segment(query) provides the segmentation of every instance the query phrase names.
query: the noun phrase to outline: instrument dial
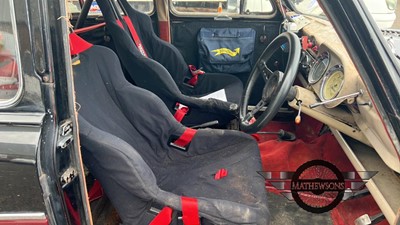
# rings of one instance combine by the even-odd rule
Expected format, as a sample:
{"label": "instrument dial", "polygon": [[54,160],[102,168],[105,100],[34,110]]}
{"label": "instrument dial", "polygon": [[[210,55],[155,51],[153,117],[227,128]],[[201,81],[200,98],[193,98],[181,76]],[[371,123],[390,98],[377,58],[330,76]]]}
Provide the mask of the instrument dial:
{"label": "instrument dial", "polygon": [[318,82],[325,73],[329,65],[330,59],[329,53],[327,52],[323,52],[317,59],[316,63],[313,66],[310,71],[308,78],[308,82],[311,84]]}
{"label": "instrument dial", "polygon": [[336,65],[328,71],[326,76],[324,78],[321,90],[321,95],[324,100],[330,100],[336,97],[342,88],[344,81],[344,76],[343,67],[340,65]]}

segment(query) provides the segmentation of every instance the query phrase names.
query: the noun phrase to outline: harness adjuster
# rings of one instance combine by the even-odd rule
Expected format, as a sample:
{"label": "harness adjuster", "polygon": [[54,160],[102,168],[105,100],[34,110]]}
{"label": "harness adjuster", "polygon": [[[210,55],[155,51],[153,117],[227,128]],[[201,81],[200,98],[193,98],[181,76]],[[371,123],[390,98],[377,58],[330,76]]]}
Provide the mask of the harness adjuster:
{"label": "harness adjuster", "polygon": [[188,106],[182,104],[178,102],[175,104],[174,110],[176,111],[179,110],[186,108],[189,109]]}
{"label": "harness adjuster", "polygon": [[183,147],[184,146],[180,146],[174,143],[178,138],[174,137],[176,138],[170,138],[168,142],[168,144],[169,146],[177,149],[181,151],[187,151],[187,147],[189,146]]}
{"label": "harness adjuster", "polygon": [[193,88],[193,87],[197,85],[198,81],[198,77],[199,75],[203,75],[206,73],[201,69],[203,68],[198,69],[193,65],[188,65],[190,71],[192,76],[190,79],[186,79],[184,83],[189,86]]}
{"label": "harness adjuster", "polygon": [[171,135],[168,141],[168,145],[182,151],[187,151],[188,148],[193,138],[197,131],[197,130],[190,128],[186,128],[182,135],[181,136]]}
{"label": "harness adjuster", "polygon": [[176,103],[174,108],[175,112],[174,117],[178,122],[181,122],[186,115],[189,111],[189,107],[180,103]]}

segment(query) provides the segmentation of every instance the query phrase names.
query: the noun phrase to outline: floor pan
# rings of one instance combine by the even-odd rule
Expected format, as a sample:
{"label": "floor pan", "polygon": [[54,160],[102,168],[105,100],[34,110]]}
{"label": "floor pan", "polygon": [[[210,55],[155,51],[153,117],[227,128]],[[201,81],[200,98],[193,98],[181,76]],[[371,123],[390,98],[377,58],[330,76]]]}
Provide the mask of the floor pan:
{"label": "floor pan", "polygon": [[[273,121],[266,126],[262,131],[278,131],[281,129],[295,133],[297,137],[296,141],[291,142],[278,140],[277,135],[263,134],[258,134],[254,135],[259,144],[263,167],[263,171],[274,172],[279,172],[294,171],[301,165],[308,161],[316,159],[321,159],[329,162],[333,164],[342,172],[355,171],[355,170],[333,135],[328,131],[321,135],[320,133],[324,125],[308,117],[303,117],[303,121],[301,125],[297,126],[292,122],[279,122]],[[332,224],[337,225],[354,224],[355,219],[365,214],[374,215],[380,212],[379,208],[372,197],[369,195],[356,199],[344,201],[331,211],[323,214],[314,214],[306,211],[301,208],[293,201],[288,200],[280,194],[280,191],[275,188],[267,181],[266,185],[269,197],[269,205],[271,213],[272,224]],[[379,225],[388,224],[387,221],[381,221]]]}

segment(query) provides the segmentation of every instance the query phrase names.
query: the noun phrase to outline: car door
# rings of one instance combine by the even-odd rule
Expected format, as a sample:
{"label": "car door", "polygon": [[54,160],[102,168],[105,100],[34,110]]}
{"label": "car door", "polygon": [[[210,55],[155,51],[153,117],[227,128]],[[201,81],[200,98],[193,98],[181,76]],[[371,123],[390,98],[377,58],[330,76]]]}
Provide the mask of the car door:
{"label": "car door", "polygon": [[78,145],[78,139],[76,127],[70,60],[68,56],[68,46],[65,40],[67,29],[67,22],[59,18],[65,18],[65,5],[60,1],[12,0],[0,0],[0,17],[0,181],[0,224],[70,224],[77,219],[80,224],[91,224],[87,198],[85,180]]}

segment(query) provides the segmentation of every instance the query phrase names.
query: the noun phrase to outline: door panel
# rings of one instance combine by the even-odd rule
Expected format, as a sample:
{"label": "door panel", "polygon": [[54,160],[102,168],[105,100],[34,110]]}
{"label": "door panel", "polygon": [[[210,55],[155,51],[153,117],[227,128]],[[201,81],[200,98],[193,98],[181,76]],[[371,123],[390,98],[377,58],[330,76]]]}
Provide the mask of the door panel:
{"label": "door panel", "polygon": [[28,16],[25,1],[18,1],[2,1],[0,9],[0,224],[7,220],[14,218],[12,214],[18,214],[25,211],[41,213],[44,214],[46,210],[39,181],[39,177],[37,171],[37,150],[40,137],[41,129],[40,125],[44,114],[44,109],[41,104],[39,82],[35,76],[33,58],[29,36]]}
{"label": "door panel", "polygon": [[[36,150],[40,135],[40,124],[26,126],[26,125],[17,126],[13,125],[5,125],[0,127],[0,178],[1,182],[0,189],[0,212],[18,212],[22,211],[39,212],[45,212],[45,207],[42,196],[38,176],[36,170]],[[1,119],[0,124],[5,121],[5,119],[9,117],[7,114],[0,114]],[[18,122],[17,120],[11,119],[13,123]],[[26,120],[32,115],[26,115]],[[25,121],[18,120],[24,124]]]}

